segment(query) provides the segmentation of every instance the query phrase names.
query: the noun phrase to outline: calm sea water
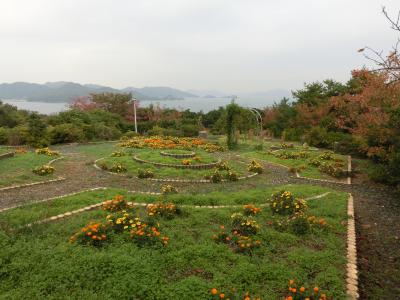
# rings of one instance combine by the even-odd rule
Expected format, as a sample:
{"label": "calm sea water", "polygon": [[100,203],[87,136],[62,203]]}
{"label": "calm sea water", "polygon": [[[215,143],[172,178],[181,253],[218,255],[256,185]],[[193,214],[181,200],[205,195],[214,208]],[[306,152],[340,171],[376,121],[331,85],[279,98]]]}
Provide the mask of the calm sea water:
{"label": "calm sea water", "polygon": [[[221,106],[225,106],[231,102],[231,98],[187,98],[183,100],[173,100],[151,101],[141,101],[139,106],[146,107],[151,104],[155,105],[159,104],[161,107],[170,108],[174,108],[184,110],[189,109],[192,111],[197,112],[201,111],[206,112],[216,109]],[[19,108],[34,111],[45,114],[52,114],[69,109],[68,108],[69,103],[58,103],[36,102],[32,102],[24,100],[1,100],[5,103],[9,103]],[[239,98],[234,101],[241,106],[247,107],[262,108],[271,104],[273,101],[262,98],[253,97],[249,99],[245,98]]]}

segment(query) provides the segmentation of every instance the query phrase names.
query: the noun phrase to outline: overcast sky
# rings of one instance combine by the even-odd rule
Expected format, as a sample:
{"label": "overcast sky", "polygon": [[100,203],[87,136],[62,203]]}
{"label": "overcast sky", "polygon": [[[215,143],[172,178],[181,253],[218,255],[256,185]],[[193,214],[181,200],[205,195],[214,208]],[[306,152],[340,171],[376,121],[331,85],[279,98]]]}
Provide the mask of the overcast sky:
{"label": "overcast sky", "polygon": [[262,91],[281,88],[289,90],[299,88],[306,82],[331,78],[341,81],[347,80],[352,69],[361,67],[367,62],[356,50],[366,45],[379,49],[389,49],[397,37],[390,29],[380,10],[384,4],[393,16],[400,8],[400,0],[187,0],[0,0],[0,82],[28,81],[42,83],[48,81],[73,81],[81,83],[95,83],[120,88],[127,86],[170,86],[182,89],[214,89],[233,93]]}

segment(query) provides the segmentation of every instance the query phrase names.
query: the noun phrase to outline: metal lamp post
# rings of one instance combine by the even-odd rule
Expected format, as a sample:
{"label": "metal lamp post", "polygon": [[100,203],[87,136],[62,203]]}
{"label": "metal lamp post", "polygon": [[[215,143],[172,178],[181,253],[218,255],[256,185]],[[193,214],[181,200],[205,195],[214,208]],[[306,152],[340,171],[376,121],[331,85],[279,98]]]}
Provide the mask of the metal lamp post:
{"label": "metal lamp post", "polygon": [[138,133],[137,128],[137,120],[136,107],[136,103],[137,99],[133,97],[132,100],[133,100],[134,114],[134,120],[135,132]]}

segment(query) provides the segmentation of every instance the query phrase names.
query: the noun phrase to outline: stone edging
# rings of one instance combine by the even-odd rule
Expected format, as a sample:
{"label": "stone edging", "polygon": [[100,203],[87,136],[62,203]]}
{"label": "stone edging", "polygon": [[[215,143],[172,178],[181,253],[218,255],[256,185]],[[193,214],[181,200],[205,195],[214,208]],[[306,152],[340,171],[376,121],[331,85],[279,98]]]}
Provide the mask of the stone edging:
{"label": "stone edging", "polygon": [[352,194],[349,193],[348,204],[348,209],[347,240],[347,254],[346,277],[346,292],[349,299],[355,300],[359,298],[358,289],[358,279],[357,260],[356,237],[355,225],[354,210],[354,203]]}
{"label": "stone edging", "polygon": [[14,156],[16,154],[13,152],[7,152],[9,153],[5,153],[0,155],[0,160],[3,159],[9,158]]}
{"label": "stone edging", "polygon": [[184,165],[172,164],[161,163],[149,161],[141,159],[136,156],[133,156],[133,160],[134,160],[140,163],[144,163],[151,164],[155,166],[166,167],[170,167],[180,169],[211,169],[221,162],[221,161],[220,157],[217,162],[215,162],[207,164]]}
{"label": "stone edging", "polygon": [[62,181],[66,180],[66,178],[62,177],[58,177],[58,178],[45,181],[42,181],[25,184],[12,186],[0,188],[0,191],[10,190],[15,189],[27,187],[38,185],[45,184]]}
{"label": "stone edging", "polygon": [[[91,210],[101,207],[104,202],[103,200],[102,202],[84,207],[76,210],[67,212],[54,216],[27,224],[22,227],[31,227],[35,224],[41,224],[62,219],[67,217]],[[30,203],[26,205],[33,204],[52,200],[66,197],[89,191],[100,190],[108,189],[104,187],[99,187],[74,193],[64,195],[46,199]],[[180,207],[193,208],[208,208],[213,209],[230,208],[234,208],[243,207],[243,205],[232,205],[210,206],[188,205],[180,205]],[[128,202],[128,204],[132,205],[145,207],[152,203],[136,202]],[[128,193],[136,193],[154,195],[161,195],[161,193],[152,192],[132,191],[128,191]],[[331,193],[326,191],[326,193],[311,197],[305,199],[307,200],[318,199],[324,197]],[[0,212],[14,208],[20,207],[25,205],[21,205],[19,206],[11,207],[6,209],[0,210]],[[269,204],[262,204],[258,206],[266,206]]]}
{"label": "stone edging", "polygon": [[0,213],[8,210],[26,206],[39,203],[45,202],[62,198],[76,195],[81,193],[98,190],[104,190],[107,188],[103,187],[95,187],[97,188],[88,189],[76,192],[53,197],[31,202],[13,206],[1,209],[0,208]]}
{"label": "stone edging", "polygon": [[194,157],[196,154],[197,153],[193,151],[190,153],[168,153],[164,151],[162,151],[159,153],[163,156],[165,156],[177,158],[187,158]]}
{"label": "stone edging", "polygon": [[[208,179],[193,180],[177,179],[169,179],[151,178],[143,178],[146,180],[160,182],[169,182],[188,183],[212,183],[212,181]],[[251,178],[256,176],[260,174],[256,173],[252,173],[249,175],[243,176],[238,178],[238,180],[242,180]],[[222,178],[221,182],[230,182],[229,180],[223,179]]]}
{"label": "stone edging", "polygon": [[66,158],[64,156],[60,156],[60,157],[54,159],[48,162],[46,165],[50,165],[57,161]]}

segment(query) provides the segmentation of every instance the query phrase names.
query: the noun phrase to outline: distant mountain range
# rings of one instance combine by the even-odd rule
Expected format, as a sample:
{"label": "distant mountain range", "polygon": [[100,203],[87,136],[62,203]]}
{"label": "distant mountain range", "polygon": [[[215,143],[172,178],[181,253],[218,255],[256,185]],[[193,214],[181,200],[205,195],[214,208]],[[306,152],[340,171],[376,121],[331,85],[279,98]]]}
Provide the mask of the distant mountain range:
{"label": "distant mountain range", "polygon": [[[168,87],[142,87],[144,88],[129,87],[122,89],[117,89],[105,86],[93,84],[80,84],[72,82],[59,81],[57,82],[48,82],[44,84],[29,83],[25,82],[6,83],[0,84],[0,99],[13,99],[42,102],[50,102],[54,103],[61,102],[71,102],[75,97],[82,96],[86,96],[92,93],[102,93],[106,92],[119,93],[132,93],[135,98],[142,101],[158,101],[174,99],[179,100],[198,97],[205,98],[230,98],[234,96],[214,90],[192,90],[184,91]],[[255,99],[260,98],[264,99],[268,102],[278,101],[284,97],[290,97],[290,91],[277,89],[264,92],[255,93],[239,94],[239,97],[245,99]]]}
{"label": "distant mountain range", "polygon": [[107,92],[118,93],[122,92],[126,93],[131,92],[136,99],[141,100],[158,100],[179,99],[183,99],[186,97],[199,97],[196,95],[191,93],[168,87],[146,87],[142,88],[128,87],[120,90],[105,86],[90,84],[86,84],[82,85],[74,82],[49,82],[44,84],[28,83],[24,82],[6,83],[0,84],[0,99],[22,99],[30,101],[51,102],[71,102],[75,97],[82,96],[86,96],[92,93],[102,93]]}

